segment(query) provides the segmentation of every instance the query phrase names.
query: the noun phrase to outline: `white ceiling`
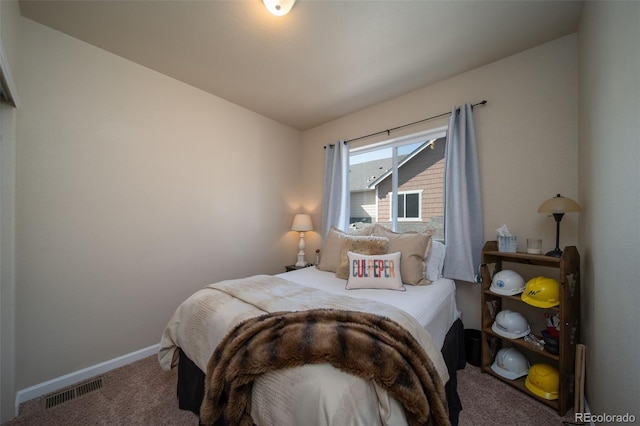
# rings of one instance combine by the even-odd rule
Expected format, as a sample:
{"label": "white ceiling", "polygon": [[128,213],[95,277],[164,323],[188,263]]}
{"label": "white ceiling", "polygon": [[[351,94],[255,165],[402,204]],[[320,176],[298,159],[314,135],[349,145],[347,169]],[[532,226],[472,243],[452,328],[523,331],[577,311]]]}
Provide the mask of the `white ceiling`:
{"label": "white ceiling", "polygon": [[44,1],[20,0],[21,15],[184,82],[297,129],[305,130],[367,107],[577,31],[583,1],[538,0],[360,1],[299,0],[288,15],[279,18],[268,13],[260,0],[159,1],[155,0],[133,1],[96,0]]}

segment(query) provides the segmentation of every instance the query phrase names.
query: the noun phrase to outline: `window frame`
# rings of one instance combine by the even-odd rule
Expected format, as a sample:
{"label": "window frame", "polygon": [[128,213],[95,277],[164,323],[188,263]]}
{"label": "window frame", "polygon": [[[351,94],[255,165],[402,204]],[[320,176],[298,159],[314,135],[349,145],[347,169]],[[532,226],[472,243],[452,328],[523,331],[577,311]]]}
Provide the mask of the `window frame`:
{"label": "window frame", "polygon": [[[423,189],[416,190],[412,190],[398,191],[395,198],[392,192],[387,193],[387,195],[390,199],[390,217],[392,217],[394,209],[393,210],[394,199],[395,201],[399,195],[405,195],[405,200],[404,204],[405,216],[401,217],[396,213],[397,218],[398,222],[422,222],[422,198]],[[418,217],[406,217],[406,194],[418,194]]]}
{"label": "window frame", "polygon": [[[349,160],[354,155],[369,153],[388,148],[392,148],[392,189],[391,193],[396,195],[402,192],[411,192],[409,191],[398,191],[398,149],[403,146],[421,142],[421,141],[434,140],[447,137],[448,126],[442,126],[411,134],[402,136],[379,142],[356,147],[349,150]],[[418,219],[399,220],[397,216],[397,203],[391,201],[390,205],[391,209],[390,214],[392,229],[396,233],[398,222],[405,222],[418,221]],[[422,220],[422,209],[419,209],[420,220]],[[422,195],[420,195],[420,202],[422,199]]]}

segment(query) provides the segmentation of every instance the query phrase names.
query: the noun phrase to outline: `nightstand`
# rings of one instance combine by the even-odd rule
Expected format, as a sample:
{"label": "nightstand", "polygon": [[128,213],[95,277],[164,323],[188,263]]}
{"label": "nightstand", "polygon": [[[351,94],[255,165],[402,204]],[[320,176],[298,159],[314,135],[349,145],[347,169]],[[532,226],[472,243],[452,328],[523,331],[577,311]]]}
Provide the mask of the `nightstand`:
{"label": "nightstand", "polygon": [[307,265],[301,267],[294,264],[292,265],[287,265],[285,268],[287,273],[288,272],[296,270],[301,269],[308,267],[314,266],[313,264],[309,263],[305,264]]}

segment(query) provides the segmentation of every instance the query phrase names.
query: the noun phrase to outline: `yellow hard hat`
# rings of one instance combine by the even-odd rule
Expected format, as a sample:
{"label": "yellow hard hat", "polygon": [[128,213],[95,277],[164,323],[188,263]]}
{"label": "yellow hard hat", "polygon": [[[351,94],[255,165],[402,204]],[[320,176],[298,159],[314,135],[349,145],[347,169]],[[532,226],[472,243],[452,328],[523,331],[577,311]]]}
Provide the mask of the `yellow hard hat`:
{"label": "yellow hard hat", "polygon": [[560,284],[556,279],[539,276],[529,280],[526,285],[524,291],[521,296],[522,301],[539,308],[548,308],[558,306],[560,302]]}
{"label": "yellow hard hat", "polygon": [[558,399],[559,381],[559,375],[558,370],[550,365],[543,363],[539,363],[530,367],[525,383],[527,389],[539,397],[549,400],[553,400]]}

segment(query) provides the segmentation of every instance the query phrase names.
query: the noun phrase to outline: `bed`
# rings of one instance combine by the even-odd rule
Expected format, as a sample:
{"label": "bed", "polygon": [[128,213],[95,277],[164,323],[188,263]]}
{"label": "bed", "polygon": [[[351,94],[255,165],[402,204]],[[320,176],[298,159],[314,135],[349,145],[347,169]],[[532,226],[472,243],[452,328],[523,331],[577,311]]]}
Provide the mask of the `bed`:
{"label": "bed", "polygon": [[[456,370],[464,367],[463,327],[455,300],[455,282],[437,275],[441,272],[441,253],[436,256],[431,239],[422,261],[424,285],[405,285],[409,277],[401,276],[400,286],[392,290],[360,285],[349,287],[351,280],[346,280],[335,273],[346,253],[354,268],[357,262],[353,256],[377,256],[352,245],[345,248],[345,236],[335,232],[340,237],[338,254],[331,252],[328,239],[323,246],[327,260],[318,267],[310,267],[272,276],[256,276],[213,284],[193,294],[177,308],[162,336],[158,357],[163,370],[178,367],[178,396],[180,408],[200,413],[208,384],[205,376],[215,376],[211,361],[220,349],[218,345],[235,327],[266,312],[301,311],[315,309],[367,312],[390,318],[411,332],[433,362],[433,369],[444,384],[449,423],[456,425],[461,406],[457,393]],[[313,424],[339,425],[412,424],[412,416],[393,394],[372,381],[344,372],[328,363],[315,363],[265,372],[252,382],[249,410],[251,422],[258,426]],[[380,265],[379,274],[393,276],[393,260]],[[378,251],[386,257],[392,249],[407,247],[386,244]],[[398,273],[401,265],[399,255],[396,259]],[[290,303],[301,303],[300,307],[290,308]],[[434,270],[428,273],[429,259]],[[335,265],[326,265],[337,260]],[[401,254],[408,257],[406,250]]]}

